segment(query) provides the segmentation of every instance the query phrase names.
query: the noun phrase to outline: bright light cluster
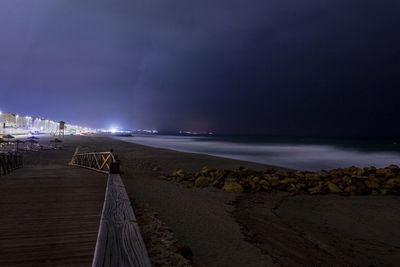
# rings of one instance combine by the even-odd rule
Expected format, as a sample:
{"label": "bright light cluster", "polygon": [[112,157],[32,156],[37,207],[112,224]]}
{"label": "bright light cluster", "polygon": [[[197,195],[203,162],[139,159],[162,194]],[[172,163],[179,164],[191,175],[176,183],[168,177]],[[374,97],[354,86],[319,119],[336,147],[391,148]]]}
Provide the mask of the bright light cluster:
{"label": "bright light cluster", "polygon": [[[6,113],[0,112],[0,133],[19,134],[40,132],[41,133],[47,133],[54,134],[59,132],[60,124],[61,123],[39,117],[23,116],[18,115],[11,113]],[[77,125],[65,124],[65,134],[76,134],[91,133],[98,132],[99,130]]]}

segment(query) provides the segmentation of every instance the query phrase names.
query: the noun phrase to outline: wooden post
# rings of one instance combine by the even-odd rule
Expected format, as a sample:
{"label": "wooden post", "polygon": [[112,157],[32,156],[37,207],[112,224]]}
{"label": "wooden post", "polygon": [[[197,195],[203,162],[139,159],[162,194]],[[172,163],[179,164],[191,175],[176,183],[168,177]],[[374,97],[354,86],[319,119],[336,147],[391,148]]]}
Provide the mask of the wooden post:
{"label": "wooden post", "polygon": [[0,176],[8,174],[17,169],[23,167],[23,162],[21,153],[17,152],[9,152],[7,153],[0,153]]}
{"label": "wooden post", "polygon": [[141,266],[146,267],[151,266],[150,260],[146,249],[128,196],[120,176],[118,173],[110,173],[108,177],[107,186],[98,235],[95,252],[92,266],[96,267],[111,266],[115,267],[122,266]]}

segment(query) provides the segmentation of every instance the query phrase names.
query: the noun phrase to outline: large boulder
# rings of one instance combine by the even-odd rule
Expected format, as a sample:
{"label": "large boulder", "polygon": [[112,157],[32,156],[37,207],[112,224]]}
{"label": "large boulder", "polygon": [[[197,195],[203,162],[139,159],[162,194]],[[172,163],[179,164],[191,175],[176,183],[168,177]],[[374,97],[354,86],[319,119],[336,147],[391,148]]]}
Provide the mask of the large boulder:
{"label": "large boulder", "polygon": [[313,195],[314,194],[320,194],[325,193],[325,189],[323,183],[321,182],[319,182],[318,185],[317,185],[313,187],[308,189],[308,192]]}
{"label": "large boulder", "polygon": [[364,171],[369,174],[371,174],[375,173],[377,169],[375,168],[377,167],[371,166],[367,168],[364,168]]}
{"label": "large boulder", "polygon": [[305,175],[305,179],[308,181],[320,181],[321,179],[321,177],[315,173],[306,173]]}
{"label": "large boulder", "polygon": [[367,180],[366,182],[365,180],[365,184],[368,188],[373,189],[378,189],[380,188],[379,183],[378,183],[375,181],[371,180]]}
{"label": "large boulder", "polygon": [[378,169],[377,168],[375,175],[377,178],[384,178],[386,175],[386,170],[382,168]]}
{"label": "large boulder", "polygon": [[260,180],[258,183],[265,191],[269,192],[271,191],[271,187],[269,183],[268,182],[264,180]]}
{"label": "large boulder", "polygon": [[348,193],[352,193],[356,192],[356,188],[357,190],[356,186],[352,185],[347,187],[344,189],[344,192]]}
{"label": "large boulder", "polygon": [[386,170],[385,175],[385,179],[388,179],[393,178],[397,175],[390,169],[384,169]]}
{"label": "large boulder", "polygon": [[387,169],[388,169],[395,173],[399,173],[400,171],[400,170],[399,166],[393,164],[387,167]]}
{"label": "large boulder", "polygon": [[350,185],[352,182],[352,178],[348,176],[344,176],[342,179],[342,180],[345,184]]}
{"label": "large boulder", "polygon": [[252,181],[249,183],[250,188],[250,192],[252,193],[260,191],[262,187],[257,183],[256,183]]}
{"label": "large boulder", "polygon": [[184,177],[185,173],[183,169],[176,169],[178,170],[174,170],[172,174],[172,176],[177,177]]}
{"label": "large boulder", "polygon": [[374,182],[375,182],[379,184],[383,181],[382,180],[377,178],[376,178],[374,174],[370,174],[368,177],[368,180]]}
{"label": "large boulder", "polygon": [[321,177],[318,175],[314,173],[307,173],[305,176],[305,181],[308,186],[309,187],[313,187],[317,186],[320,182],[321,181]]}
{"label": "large boulder", "polygon": [[388,190],[390,193],[398,195],[397,194],[396,192],[399,191],[400,187],[400,177],[396,177],[398,178],[393,178],[386,181],[385,180],[384,188]]}
{"label": "large boulder", "polygon": [[268,181],[271,186],[277,186],[280,182],[280,178],[276,176],[268,175],[270,174],[265,174],[264,177],[264,179]]}
{"label": "large boulder", "polygon": [[340,193],[341,191],[339,187],[336,184],[329,182],[327,183],[327,187],[330,193]]}
{"label": "large boulder", "polygon": [[322,179],[325,179],[329,177],[329,173],[325,171],[317,171],[319,172],[314,173]]}
{"label": "large boulder", "polygon": [[301,179],[305,177],[304,173],[301,171],[297,171],[293,173],[293,177]]}
{"label": "large boulder", "polygon": [[227,180],[226,180],[222,189],[225,191],[233,193],[242,193],[243,191],[243,186],[239,184],[239,183],[234,180],[229,180],[231,179]]}
{"label": "large boulder", "polygon": [[276,175],[280,177],[284,178],[288,177],[288,173],[286,171],[282,170],[279,170],[275,172]]}
{"label": "large boulder", "polygon": [[206,187],[208,186],[210,181],[208,180],[210,179],[204,176],[202,176],[198,177],[195,181],[195,186],[198,187]]}
{"label": "large boulder", "polygon": [[297,180],[294,178],[286,178],[280,181],[280,183],[284,185],[296,184]]}
{"label": "large boulder", "polygon": [[206,175],[210,173],[212,170],[210,167],[206,166],[204,166],[201,171],[201,173],[206,174]]}
{"label": "large boulder", "polygon": [[304,173],[300,171],[296,171],[296,172],[291,173],[290,177],[295,178],[296,178],[297,181],[305,184],[306,183],[305,179],[305,175]]}

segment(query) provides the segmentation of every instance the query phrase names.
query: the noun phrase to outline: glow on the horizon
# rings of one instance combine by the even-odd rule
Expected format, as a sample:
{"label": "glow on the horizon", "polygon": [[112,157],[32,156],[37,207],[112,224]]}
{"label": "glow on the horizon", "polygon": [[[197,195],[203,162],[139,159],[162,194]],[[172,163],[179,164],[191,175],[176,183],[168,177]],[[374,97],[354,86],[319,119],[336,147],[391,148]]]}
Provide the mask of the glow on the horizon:
{"label": "glow on the horizon", "polygon": [[110,131],[112,133],[116,133],[117,131],[117,129],[115,128],[111,128]]}

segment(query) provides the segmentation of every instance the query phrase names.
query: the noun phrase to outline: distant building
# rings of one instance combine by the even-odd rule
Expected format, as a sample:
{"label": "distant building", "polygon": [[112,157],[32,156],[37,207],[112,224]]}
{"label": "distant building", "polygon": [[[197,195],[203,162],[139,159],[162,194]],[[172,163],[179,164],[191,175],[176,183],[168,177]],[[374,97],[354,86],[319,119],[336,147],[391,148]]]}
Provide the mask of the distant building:
{"label": "distant building", "polygon": [[2,113],[2,118],[3,126],[5,126],[5,128],[16,128],[17,126],[17,120],[16,122],[17,115],[16,115],[12,113]]}

